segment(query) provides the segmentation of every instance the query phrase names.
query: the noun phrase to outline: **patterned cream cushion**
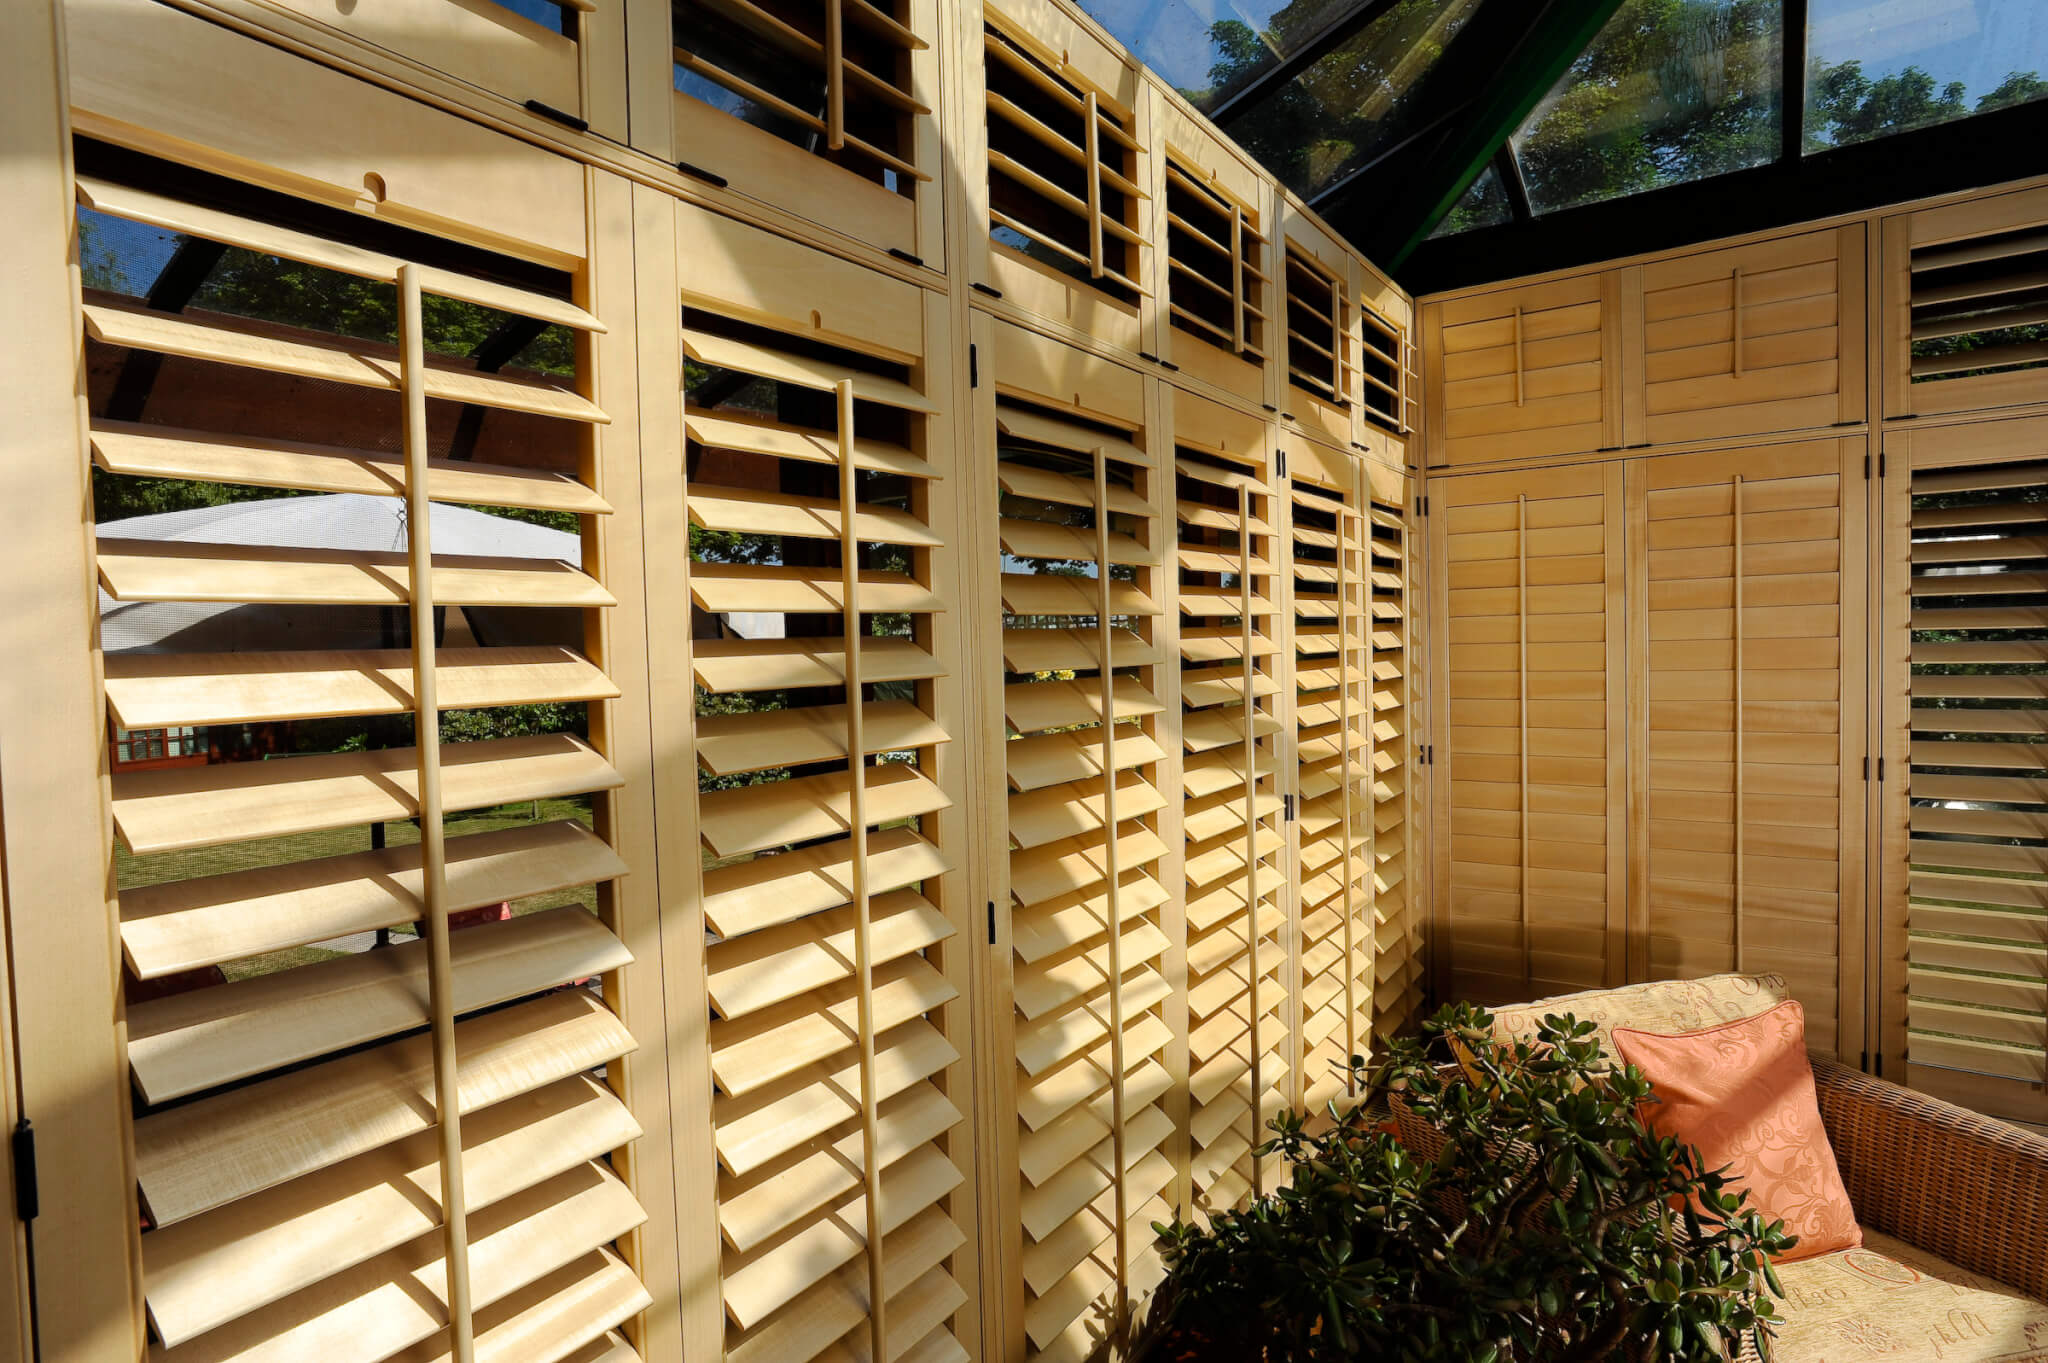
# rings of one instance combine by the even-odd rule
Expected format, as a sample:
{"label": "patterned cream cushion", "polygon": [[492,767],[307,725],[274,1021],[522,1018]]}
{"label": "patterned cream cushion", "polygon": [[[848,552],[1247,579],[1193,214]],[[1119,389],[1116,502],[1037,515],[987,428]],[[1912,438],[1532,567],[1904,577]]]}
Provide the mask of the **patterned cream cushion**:
{"label": "patterned cream cushion", "polygon": [[1494,1010],[1496,1036],[1503,1039],[1532,1038],[1544,1016],[1567,1014],[1597,1024],[1596,1038],[1610,1060],[1615,1054],[1612,1031],[1616,1025],[1666,1035],[1700,1030],[1757,1016],[1790,998],[1783,976],[1772,974],[1724,974],[1693,980],[1656,981],[1613,989],[1564,995]]}
{"label": "patterned cream cushion", "polygon": [[1866,1229],[1864,1246],[1776,1268],[1786,1294],[1777,1307],[1784,1319],[1777,1332],[1773,1363],[2048,1363],[2048,1306],[1994,1281],[1972,1274],[1898,1240]]}

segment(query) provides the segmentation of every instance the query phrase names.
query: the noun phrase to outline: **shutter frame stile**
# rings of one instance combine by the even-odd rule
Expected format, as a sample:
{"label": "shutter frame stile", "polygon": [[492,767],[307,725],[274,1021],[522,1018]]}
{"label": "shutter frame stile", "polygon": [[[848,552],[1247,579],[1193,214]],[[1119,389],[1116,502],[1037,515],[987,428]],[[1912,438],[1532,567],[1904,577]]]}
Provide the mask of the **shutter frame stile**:
{"label": "shutter frame stile", "polygon": [[[1103,774],[1105,887],[1109,911],[1106,935],[1110,961],[1110,1048],[1114,1080],[1111,1084],[1114,1162],[1112,1176],[1116,1257],[1116,1295],[1110,1333],[1120,1340],[1129,1326],[1130,1296],[1130,1260],[1128,1234],[1125,1085],[1124,975],[1122,965],[1121,867],[1119,863],[1117,798],[1119,782],[1114,765],[1115,694],[1113,628],[1111,623],[1110,522],[1106,451],[1098,445],[1091,451],[1095,486],[1093,517],[1096,529],[1100,705],[1098,726]],[[1095,96],[1089,93],[1090,145],[1094,145],[1093,124]]]}

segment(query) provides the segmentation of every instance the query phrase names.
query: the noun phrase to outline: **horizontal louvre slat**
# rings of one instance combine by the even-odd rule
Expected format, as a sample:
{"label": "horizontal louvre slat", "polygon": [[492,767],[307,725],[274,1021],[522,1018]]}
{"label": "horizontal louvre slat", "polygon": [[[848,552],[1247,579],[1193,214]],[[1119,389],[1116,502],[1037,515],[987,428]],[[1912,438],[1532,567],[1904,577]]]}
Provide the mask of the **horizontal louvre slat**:
{"label": "horizontal louvre slat", "polygon": [[[89,436],[96,464],[106,471],[130,476],[175,478],[242,485],[398,497],[404,496],[404,461],[400,456],[299,442],[224,436],[98,419]],[[590,514],[610,514],[611,505],[576,479],[547,471],[433,458],[428,461],[427,490],[431,500]]]}
{"label": "horizontal louvre slat", "polygon": [[[697,721],[697,747],[700,766],[714,776],[830,761],[843,761],[847,755],[847,707],[836,705],[706,716]],[[931,718],[909,701],[868,702],[863,707],[864,744],[867,754],[919,748],[947,742],[950,736]]]}
{"label": "horizontal louvre slat", "polygon": [[[704,446],[737,452],[837,466],[840,448],[836,436],[795,429],[737,415],[715,416],[689,411],[684,419],[687,436]],[[908,449],[857,434],[854,443],[855,468],[923,479],[939,479],[942,472]]]}
{"label": "horizontal louvre slat", "polygon": [[[704,907],[711,930],[728,939],[790,922],[807,915],[838,907],[851,901],[851,839],[841,839],[705,872]],[[952,869],[940,850],[907,827],[881,830],[869,838],[869,889],[874,895],[909,886]]]}
{"label": "horizontal louvre slat", "polygon": [[[1003,433],[1023,440],[1083,454],[1091,454],[1099,448],[1108,459],[1144,468],[1152,467],[1152,457],[1130,440],[1056,418],[1007,406],[998,406],[997,425]],[[1093,505],[1092,497],[1083,505]]]}
{"label": "horizontal louvre slat", "polygon": [[[120,654],[105,658],[106,697],[118,724],[130,729],[284,721],[336,716],[408,713],[414,708],[411,651],[393,650],[201,654]],[[435,677],[438,705],[450,710],[617,698],[620,690],[586,658],[560,647],[447,648],[437,651]]]}
{"label": "horizontal louvre slat", "polygon": [[[857,991],[838,984],[818,995],[802,996],[744,1018],[714,1022],[710,1038],[713,1078],[721,1092],[737,1096],[754,1092],[809,1065],[824,1062],[855,1043],[859,1029]],[[890,962],[873,971],[872,1026],[880,1032],[932,1011],[958,996],[956,991],[922,956],[910,955]]]}
{"label": "horizontal louvre slat", "polygon": [[[392,390],[400,388],[399,364],[388,348],[359,343],[355,349],[342,349],[268,335],[250,325],[210,325],[179,315],[89,303],[84,309],[87,334],[106,344],[356,386]],[[590,423],[606,423],[609,419],[599,408],[573,391],[549,385],[520,382],[489,374],[428,366],[421,373],[427,397]]]}
{"label": "horizontal louvre slat", "polygon": [[[831,1070],[816,1066],[763,1095],[715,1100],[715,1141],[721,1164],[733,1175],[745,1175],[860,1114],[860,1068],[858,1056],[850,1063]],[[878,1038],[873,1076],[876,1101],[881,1102],[931,1077],[958,1058],[958,1052],[929,1022],[917,1019]]]}
{"label": "horizontal louvre slat", "polygon": [[[348,854],[125,890],[120,895],[122,945],[131,968],[144,979],[419,920],[424,916],[417,845]],[[447,843],[448,902],[451,913],[621,876],[629,869],[610,847],[578,823],[562,821],[453,838]]]}
{"label": "horizontal louvre slat", "polygon": [[924,414],[937,414],[938,405],[906,384],[893,379],[820,360],[706,332],[692,331],[685,334],[685,354],[701,363],[718,368],[746,373],[821,391],[832,391],[839,383],[851,381],[856,397]]}
{"label": "horizontal louvre slat", "polygon": [[[84,175],[76,179],[79,202],[94,210],[266,254],[273,254],[334,271],[382,281],[396,281],[402,259]],[[606,329],[596,317],[566,301],[432,267],[417,267],[424,292],[584,331],[602,332]],[[565,0],[574,9],[594,8],[594,0]]]}
{"label": "horizontal louvre slat", "polygon": [[[846,677],[844,639],[837,637],[818,638],[716,639],[695,641],[693,664],[696,680],[708,689],[725,693],[843,685]],[[859,641],[859,659],[864,682],[928,680],[943,674],[942,666],[911,638],[863,636]]]}
{"label": "horizontal louvre slat", "polygon": [[[136,855],[379,821],[408,819],[418,814],[416,754],[411,748],[398,748],[176,769],[123,772],[112,783],[115,830]],[[624,780],[591,746],[569,734],[559,734],[443,745],[444,808],[456,810],[614,789]]]}
{"label": "horizontal louvre slat", "polygon": [[[408,603],[410,575],[405,553],[352,552],[239,545],[127,540],[105,537],[99,540],[99,584],[116,600],[325,605],[401,606]],[[566,563],[527,558],[437,556],[433,572],[433,594],[438,605],[518,607],[604,607],[617,602],[598,582]]]}
{"label": "horizontal louvre slat", "polygon": [[[842,518],[838,501],[750,489],[701,485],[693,488],[687,503],[690,523],[710,530],[746,534],[837,540],[841,534]],[[854,515],[854,531],[859,540],[919,547],[935,547],[943,541],[915,517],[897,508],[859,504]]]}
{"label": "horizontal louvre slat", "polygon": [[[691,574],[691,595],[699,608],[712,613],[839,613],[843,608],[844,583],[838,569],[739,564],[696,564]],[[944,609],[944,599],[931,589],[902,574],[883,570],[862,570],[856,594],[862,611],[928,613]]]}
{"label": "horizontal louvre slat", "polygon": [[[705,793],[700,799],[700,833],[706,843],[721,858],[848,831],[850,827],[850,776],[844,772],[832,772]],[[870,825],[910,818],[950,807],[952,802],[929,778],[907,763],[879,763],[866,769],[866,812]]]}

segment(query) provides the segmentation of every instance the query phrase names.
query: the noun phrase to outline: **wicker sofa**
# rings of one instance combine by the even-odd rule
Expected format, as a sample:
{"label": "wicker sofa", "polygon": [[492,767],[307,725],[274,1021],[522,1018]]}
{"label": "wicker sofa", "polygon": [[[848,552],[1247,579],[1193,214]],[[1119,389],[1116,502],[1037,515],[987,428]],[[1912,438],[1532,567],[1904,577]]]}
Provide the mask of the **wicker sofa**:
{"label": "wicker sofa", "polygon": [[[1780,1266],[1785,1295],[1773,1358],[1782,1363],[2048,1363],[2048,1140],[1829,1061],[1813,1063],[1821,1115],[1865,1237],[1864,1247]],[[1781,977],[1757,975],[1650,984],[1543,1000],[1497,1012],[1499,1032],[1526,1035],[1545,1014],[1567,1012],[1596,1022],[1611,1053],[1610,1027],[1625,1025],[1660,1031],[1692,1030],[1753,1015],[1789,996]]]}

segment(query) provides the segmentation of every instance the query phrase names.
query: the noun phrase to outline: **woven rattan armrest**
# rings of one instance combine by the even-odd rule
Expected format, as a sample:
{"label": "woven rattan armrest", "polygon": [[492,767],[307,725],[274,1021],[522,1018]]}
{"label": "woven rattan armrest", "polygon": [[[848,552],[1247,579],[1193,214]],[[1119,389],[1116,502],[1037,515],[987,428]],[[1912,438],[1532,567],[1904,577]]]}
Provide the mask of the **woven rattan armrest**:
{"label": "woven rattan armrest", "polygon": [[2042,1299],[2048,1299],[2048,1139],[1831,1062],[1816,1059],[1813,1065],[1822,1117],[1860,1224]]}

